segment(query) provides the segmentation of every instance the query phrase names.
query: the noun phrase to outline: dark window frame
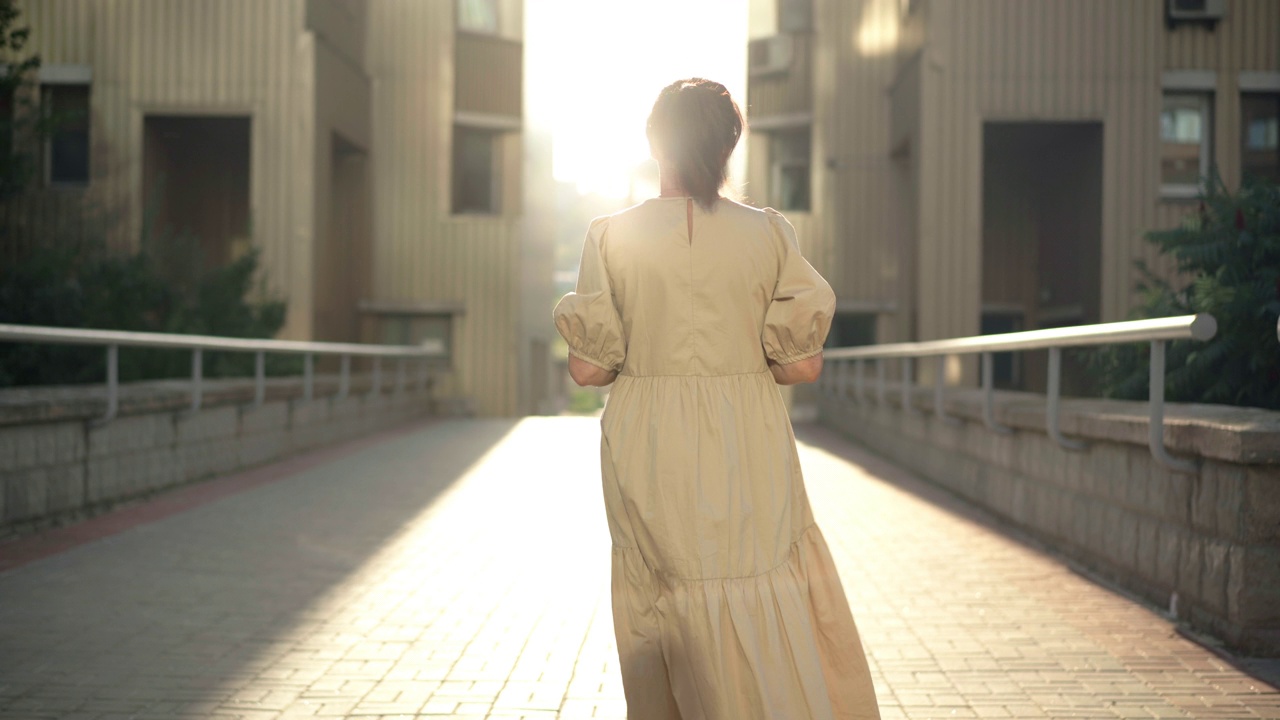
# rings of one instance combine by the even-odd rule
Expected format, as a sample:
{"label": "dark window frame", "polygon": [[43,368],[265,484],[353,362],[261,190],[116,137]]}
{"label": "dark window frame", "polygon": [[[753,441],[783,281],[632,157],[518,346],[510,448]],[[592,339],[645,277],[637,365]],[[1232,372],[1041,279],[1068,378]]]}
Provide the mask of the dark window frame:
{"label": "dark window frame", "polygon": [[444,347],[444,356],[429,359],[429,364],[448,366],[452,364],[456,332],[456,313],[448,312],[390,312],[379,314],[378,342],[388,345],[418,345],[429,339],[440,339]]}
{"label": "dark window frame", "polygon": [[[790,128],[771,131],[769,135],[769,183],[768,190],[770,205],[780,211],[811,212],[813,208],[813,157],[812,126],[804,125]],[[786,183],[789,174],[793,174],[793,180],[798,179],[799,183],[790,185]],[[796,147],[786,148],[784,142],[796,141]],[[791,152],[801,147],[805,148],[803,152]]]}
{"label": "dark window frame", "polygon": [[[503,131],[455,123],[452,141],[450,172],[450,213],[456,216],[498,216],[503,214],[503,199],[502,194],[504,162],[503,141]],[[468,152],[468,139],[487,139],[488,156],[479,163],[469,164],[464,154]],[[483,182],[479,170],[487,164],[487,182]],[[480,190],[481,185],[488,185],[487,190]]]}
{"label": "dark window frame", "polygon": [[[1162,92],[1159,137],[1160,144],[1159,159],[1160,195],[1166,199],[1194,199],[1202,192],[1203,181],[1208,175],[1214,163],[1215,120],[1214,113],[1215,93],[1208,90],[1187,90],[1168,88]],[[1193,104],[1202,111],[1201,118],[1197,179],[1194,183],[1167,181],[1165,171],[1165,126],[1166,114],[1172,109],[1185,109]]]}
{"label": "dark window frame", "polygon": [[[42,115],[56,123],[43,142],[43,163],[45,184],[51,187],[83,187],[89,185],[91,178],[91,141],[92,83],[41,83],[40,88],[40,105]],[[77,95],[83,94],[83,106],[68,110],[60,96]]]}
{"label": "dark window frame", "polygon": [[1269,133],[1265,125],[1262,130],[1263,134],[1272,136],[1265,140],[1271,143],[1271,148],[1264,147],[1259,150],[1250,148],[1253,130],[1250,126],[1250,121],[1258,116],[1251,117],[1247,112],[1246,105],[1251,102],[1270,103],[1272,112],[1271,118],[1276,125],[1280,125],[1280,92],[1245,91],[1241,93],[1240,129],[1241,173],[1241,181],[1245,179],[1247,173],[1253,172],[1248,169],[1246,160],[1251,152],[1269,152],[1275,156],[1268,171],[1261,174],[1251,173],[1275,182],[1280,183],[1280,147],[1277,147],[1277,127],[1273,126]]}

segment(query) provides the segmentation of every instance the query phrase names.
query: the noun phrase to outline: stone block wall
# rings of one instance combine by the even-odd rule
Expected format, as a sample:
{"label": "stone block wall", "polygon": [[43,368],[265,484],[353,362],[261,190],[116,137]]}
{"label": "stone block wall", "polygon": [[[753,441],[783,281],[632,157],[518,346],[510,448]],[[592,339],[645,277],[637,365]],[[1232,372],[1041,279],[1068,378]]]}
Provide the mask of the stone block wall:
{"label": "stone block wall", "polygon": [[[252,406],[252,381],[216,381],[200,412],[189,412],[190,397],[170,383],[140,383],[128,388],[127,413],[103,425],[94,419],[102,414],[101,388],[58,389],[44,402],[57,407],[42,407],[39,394],[23,388],[21,406],[15,403],[0,411],[0,540],[80,517],[171,487],[260,465],[305,450],[332,445],[426,417],[434,408],[429,392],[417,393],[410,386],[400,395],[388,392],[375,396],[356,383],[348,397],[340,400],[333,394],[303,401],[299,382],[293,387],[277,382],[262,406]],[[317,389],[335,391],[337,383],[327,383]]]}
{"label": "stone block wall", "polygon": [[941,421],[932,412],[932,390],[920,390],[913,399],[912,412],[903,413],[894,390],[886,406],[829,391],[817,399],[820,419],[857,442],[980,506],[1076,562],[1161,607],[1172,609],[1181,620],[1245,653],[1280,655],[1280,413],[1218,406],[1170,405],[1166,408],[1165,444],[1175,455],[1196,460],[1196,473],[1170,471],[1153,459],[1146,444],[1147,404],[1097,400],[1063,401],[1060,417],[1064,432],[1089,443],[1081,452],[1062,449],[1045,432],[1044,397],[1020,393],[997,393],[998,421],[1015,429],[1011,435],[993,432],[982,423],[980,391],[947,390],[946,408],[953,421]]}

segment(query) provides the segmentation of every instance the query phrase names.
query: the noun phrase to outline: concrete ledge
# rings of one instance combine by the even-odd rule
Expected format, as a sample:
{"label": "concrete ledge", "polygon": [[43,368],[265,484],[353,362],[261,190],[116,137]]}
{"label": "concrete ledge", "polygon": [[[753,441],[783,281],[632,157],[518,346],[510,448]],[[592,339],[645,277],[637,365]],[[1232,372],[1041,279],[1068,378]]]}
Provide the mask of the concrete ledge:
{"label": "concrete ledge", "polygon": [[903,413],[893,394],[885,406],[875,405],[873,393],[862,403],[828,394],[818,397],[819,418],[864,445],[999,516],[1071,558],[1162,607],[1176,606],[1179,618],[1245,652],[1280,656],[1280,413],[1244,408],[1170,404],[1166,409],[1166,443],[1174,453],[1196,459],[1196,473],[1171,472],[1153,460],[1147,447],[1147,404],[1084,399],[1063,402],[1061,424],[1066,433],[1090,441],[1085,451],[1062,450],[1045,433],[1045,398],[1021,393],[997,393],[998,420],[1016,431],[1008,436],[989,431],[982,422],[980,391],[948,389],[946,411],[961,422],[943,423],[932,413],[933,390],[920,388],[913,397],[914,413]]}
{"label": "concrete ledge", "polygon": [[[1280,464],[1280,413],[1260,409],[1214,405],[1169,403],[1166,410],[1165,443],[1171,452],[1248,464]],[[1146,445],[1149,412],[1147,402],[1064,398],[1060,405],[1060,429],[1067,435],[1081,438]],[[1003,425],[1045,433],[1046,400],[1043,395],[1006,391],[995,391],[995,419]],[[944,405],[951,415],[982,424],[982,392],[974,389],[947,388]],[[912,406],[924,412],[933,413],[933,389],[917,387],[912,394]],[[900,408],[898,386],[890,382],[887,401],[890,407]],[[874,407],[874,384],[867,385],[867,403]]]}
{"label": "concrete ledge", "polygon": [[[0,388],[0,425],[27,425],[65,420],[91,420],[105,415],[107,391],[104,384]],[[164,410],[181,410],[191,407],[191,383],[187,378],[121,384],[119,390],[119,414],[123,416],[148,414]],[[252,378],[205,379],[202,384],[202,407],[209,408],[230,405],[247,405],[252,402],[255,390]],[[302,399],[303,384],[299,376],[266,379],[266,401]],[[339,375],[315,375],[312,396],[317,400],[336,397],[339,387]],[[351,375],[348,395],[353,399],[368,397],[372,386],[372,375]],[[391,394],[394,382],[386,378],[384,372],[382,397]],[[415,383],[407,383],[405,393],[412,396],[416,391]],[[436,385],[434,376],[429,384]]]}
{"label": "concrete ledge", "polygon": [[302,451],[384,430],[432,413],[435,407],[430,391],[421,394],[410,384],[401,395],[369,395],[369,378],[354,378],[348,398],[337,399],[337,376],[316,379],[314,400],[303,401],[300,379],[272,380],[264,405],[253,407],[253,380],[208,381],[201,411],[190,413],[189,384],[179,380],[121,386],[121,416],[103,426],[93,422],[105,413],[105,389],[99,386],[6,389],[0,392],[0,540],[75,519],[174,486],[262,464]]}

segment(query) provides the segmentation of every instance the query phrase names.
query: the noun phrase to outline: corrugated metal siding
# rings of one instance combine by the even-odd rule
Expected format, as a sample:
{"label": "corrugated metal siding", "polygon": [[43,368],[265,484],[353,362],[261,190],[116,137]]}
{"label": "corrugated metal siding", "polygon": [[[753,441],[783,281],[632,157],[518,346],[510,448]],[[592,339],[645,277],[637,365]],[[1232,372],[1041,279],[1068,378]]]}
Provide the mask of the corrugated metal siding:
{"label": "corrugated metal siding", "polygon": [[[806,33],[796,33],[782,40],[791,44],[790,64],[785,71],[750,77],[748,84],[748,111],[753,117],[762,118],[784,115],[807,114],[813,112],[813,57],[815,41],[814,35]],[[751,41],[750,55],[776,41],[772,38],[762,38]]]}
{"label": "corrugated metal siding", "polygon": [[890,7],[896,13],[897,3],[892,0],[827,0],[816,5],[816,22],[820,30],[820,57],[834,64],[834,73],[822,67],[815,76],[822,153],[815,157],[815,173],[820,173],[825,190],[823,214],[828,218],[824,235],[829,238],[835,290],[843,301],[869,307],[885,307],[893,304],[898,262],[892,246],[893,209],[891,200],[890,109],[886,94],[893,77],[894,59],[893,53],[865,54],[857,42],[850,42],[851,32],[821,32],[825,28],[857,28],[869,17]]}
{"label": "corrugated metal siding", "polygon": [[[787,76],[751,78],[749,122],[779,115],[812,114],[811,212],[788,212],[808,258],[829,279],[844,308],[892,307],[897,273],[897,260],[891,233],[892,218],[889,107],[883,98],[894,73],[893,54],[865,56],[848,40],[870,4],[887,0],[815,0],[815,33],[796,35],[797,64]],[[768,202],[769,169],[767,133],[757,133],[748,150],[748,193],[758,205]],[[755,18],[766,19],[767,12],[754,7]]]}
{"label": "corrugated metal siding", "polygon": [[[291,309],[285,337],[310,337],[312,329],[317,210],[316,183],[298,181],[318,172],[316,151],[329,152],[317,126],[317,39],[305,29],[307,4],[300,0],[26,0],[24,6],[34,31],[32,47],[50,64],[91,64],[95,76],[91,93],[92,183],[87,194],[95,202],[121,211],[124,218],[113,240],[121,248],[138,247],[142,221],[142,127],[146,113],[252,115],[251,206],[254,241],[263,248],[264,271],[270,287],[287,298]],[[514,413],[519,293],[517,221],[519,206],[521,145],[518,133],[504,136],[504,216],[492,218],[454,218],[448,213],[454,80],[453,3],[380,0],[369,3],[368,71],[373,80],[374,300],[459,300],[467,307],[455,328],[457,375],[445,392],[475,396],[480,413],[498,415]],[[503,37],[518,37],[519,0],[504,2]]]}
{"label": "corrugated metal siding", "polygon": [[1189,206],[1159,199],[1159,123],[1163,69],[1209,69],[1218,71],[1216,147],[1218,162],[1228,180],[1234,181],[1239,167],[1238,91],[1236,77],[1240,70],[1276,71],[1280,4],[1269,0],[1234,0],[1227,17],[1214,32],[1186,26],[1168,32],[1163,21],[1163,1],[1058,0],[1030,3],[1017,0],[934,0],[927,5],[928,17],[919,198],[920,336],[926,338],[966,335],[977,331],[981,276],[981,141],[983,120],[1100,120],[1104,122],[1102,320],[1123,319],[1134,302],[1132,260],[1140,257],[1157,264],[1156,253],[1141,237],[1146,230],[1175,224]]}
{"label": "corrugated metal siding", "polygon": [[373,117],[374,131],[374,291],[376,300],[461,302],[466,308],[455,325],[454,378],[444,392],[474,396],[480,415],[506,415],[515,413],[520,289],[518,227],[520,143],[518,134],[504,139],[504,215],[495,217],[454,217],[450,215],[450,173],[453,118],[455,37],[453,3],[412,0],[374,0],[370,5],[369,71],[374,83]]}
{"label": "corrugated metal siding", "polygon": [[311,145],[298,137],[306,134],[311,102],[307,90],[313,64],[309,46],[302,41],[302,7],[299,0],[264,2],[254,0],[26,0],[21,4],[33,30],[32,47],[47,64],[85,64],[93,67],[91,94],[91,202],[122,213],[123,219],[112,240],[120,248],[138,247],[142,222],[142,164],[143,120],[147,113],[252,115],[251,211],[254,242],[263,248],[264,271],[270,287],[290,301],[290,319],[284,336],[307,337],[310,314],[310,200],[301,208],[295,198],[297,177],[306,177]]}
{"label": "corrugated metal siding", "polygon": [[498,37],[472,33],[460,32],[457,36],[456,69],[456,110],[507,116],[520,116],[522,112],[523,58],[523,46],[521,42]]}

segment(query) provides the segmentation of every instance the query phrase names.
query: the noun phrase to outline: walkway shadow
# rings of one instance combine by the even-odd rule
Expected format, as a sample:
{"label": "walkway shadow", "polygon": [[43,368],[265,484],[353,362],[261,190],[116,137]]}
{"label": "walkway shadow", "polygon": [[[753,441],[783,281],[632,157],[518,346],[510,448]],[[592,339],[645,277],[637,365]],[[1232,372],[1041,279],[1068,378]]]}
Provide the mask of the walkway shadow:
{"label": "walkway shadow", "polygon": [[[306,647],[306,637],[317,632],[344,633],[348,627],[316,628],[327,620],[310,612],[329,592],[347,588],[360,571],[414,519],[425,513],[516,426],[513,420],[477,421],[441,421],[388,439],[274,482],[127,531],[0,575],[0,707],[5,717],[62,717],[91,702],[99,710],[107,700],[113,712],[160,717],[202,717],[270,666],[279,672],[281,653],[296,653],[296,662],[289,662],[296,686],[325,659]],[[249,700],[246,710],[271,708],[270,699]],[[360,628],[359,609],[345,614],[350,628]],[[289,677],[278,677],[283,690],[291,685]],[[457,551],[442,542],[441,552]]]}
{"label": "walkway shadow", "polygon": [[[1002,535],[1033,551],[1051,558],[1080,576],[1114,594],[1163,616],[1161,609],[1115,585],[995,514],[950,491],[907,470],[835,430],[816,423],[794,425],[797,441],[822,450],[859,468],[867,474],[913,495],[952,515]],[[1240,671],[1276,688],[1280,688],[1280,659],[1239,657],[1214,644],[1211,639],[1200,637],[1179,626],[1175,626],[1179,634],[1200,645]]]}

